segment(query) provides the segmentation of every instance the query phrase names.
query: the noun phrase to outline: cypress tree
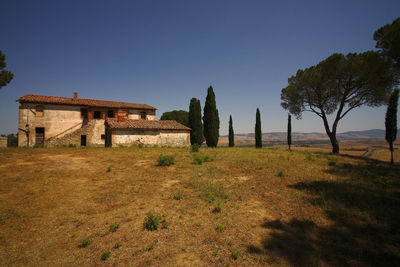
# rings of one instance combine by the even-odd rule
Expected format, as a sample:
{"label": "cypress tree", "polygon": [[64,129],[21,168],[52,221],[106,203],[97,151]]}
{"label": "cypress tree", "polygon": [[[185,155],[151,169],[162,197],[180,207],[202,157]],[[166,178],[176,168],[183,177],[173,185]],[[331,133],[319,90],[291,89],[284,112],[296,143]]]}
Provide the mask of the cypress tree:
{"label": "cypress tree", "polygon": [[201,145],[203,141],[203,127],[201,117],[201,109],[200,100],[196,99],[197,98],[192,98],[190,102],[189,111],[189,126],[191,129],[190,141],[192,145],[196,144]]}
{"label": "cypress tree", "polygon": [[207,146],[212,147],[216,147],[218,143],[219,135],[219,123],[220,125],[219,119],[218,110],[216,107],[215,94],[214,94],[212,86],[211,85],[208,89],[206,100],[204,108],[204,114],[203,118],[204,128],[204,136],[206,140]]}
{"label": "cypress tree", "polygon": [[261,148],[262,146],[262,138],[261,125],[260,112],[258,108],[257,107],[256,116],[255,133],[255,147],[257,148]]}
{"label": "cypress tree", "polygon": [[289,150],[291,150],[291,145],[292,141],[291,134],[291,116],[292,115],[288,114],[288,119],[287,134],[287,142]]}
{"label": "cypress tree", "polygon": [[394,164],[393,155],[393,143],[396,139],[397,133],[397,109],[398,105],[399,89],[395,89],[392,93],[390,97],[389,103],[386,114],[385,123],[386,132],[385,137],[386,141],[389,143],[389,147],[391,154],[391,162],[392,166]]}
{"label": "cypress tree", "polygon": [[230,114],[229,125],[229,147],[233,147],[234,145],[234,133],[233,126],[232,117]]}

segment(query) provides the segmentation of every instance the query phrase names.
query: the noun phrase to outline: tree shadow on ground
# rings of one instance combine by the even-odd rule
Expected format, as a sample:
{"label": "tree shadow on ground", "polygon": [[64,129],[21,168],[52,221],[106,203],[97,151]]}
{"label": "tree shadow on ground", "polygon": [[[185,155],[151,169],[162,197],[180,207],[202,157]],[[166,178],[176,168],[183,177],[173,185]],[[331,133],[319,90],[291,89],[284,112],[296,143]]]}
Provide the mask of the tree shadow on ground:
{"label": "tree shadow on ground", "polygon": [[400,166],[391,167],[387,164],[376,160],[362,159],[358,165],[352,164],[330,164],[327,172],[340,177],[335,181],[322,180],[307,182],[299,182],[288,187],[306,193],[306,202],[323,209],[327,218],[331,220],[332,224],[328,226],[318,226],[314,221],[293,219],[287,222],[279,220],[267,221],[262,226],[270,230],[268,236],[263,237],[262,248],[251,245],[247,248],[249,253],[262,254],[285,259],[294,266],[317,266],[326,264],[336,266],[400,266]]}

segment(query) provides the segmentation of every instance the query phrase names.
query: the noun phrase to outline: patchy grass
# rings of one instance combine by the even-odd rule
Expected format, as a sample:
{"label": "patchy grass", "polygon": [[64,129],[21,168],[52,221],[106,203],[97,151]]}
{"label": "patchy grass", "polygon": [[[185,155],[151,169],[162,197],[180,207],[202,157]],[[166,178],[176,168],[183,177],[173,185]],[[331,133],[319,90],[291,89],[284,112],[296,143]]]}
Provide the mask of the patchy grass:
{"label": "patchy grass", "polygon": [[[379,149],[369,158],[361,157],[365,150],[361,147],[356,149],[346,148],[345,155],[329,155],[329,149],[304,148],[309,152],[281,149],[230,148],[204,149],[193,154],[190,148],[80,148],[0,149],[1,188],[0,193],[0,255],[3,265],[22,266],[88,266],[104,264],[100,253],[112,251],[105,264],[125,266],[134,263],[141,266],[208,266],[212,265],[265,266],[321,266],[398,266],[400,262],[400,193],[399,164],[392,167],[385,161],[379,161]],[[174,164],[166,169],[154,166],[160,155],[174,155]],[[202,156],[202,165],[193,164],[194,154]],[[276,179],[280,171],[284,171],[284,179]]]}

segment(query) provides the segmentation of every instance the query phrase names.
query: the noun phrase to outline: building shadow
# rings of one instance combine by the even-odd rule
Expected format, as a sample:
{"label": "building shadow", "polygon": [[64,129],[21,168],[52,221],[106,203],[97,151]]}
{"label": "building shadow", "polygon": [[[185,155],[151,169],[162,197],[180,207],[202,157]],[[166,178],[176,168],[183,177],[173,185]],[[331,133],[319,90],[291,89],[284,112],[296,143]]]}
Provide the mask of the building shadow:
{"label": "building shadow", "polygon": [[271,257],[283,258],[293,266],[319,266],[323,265],[338,266],[400,266],[400,170],[399,166],[390,167],[387,163],[368,159],[362,159],[360,164],[330,164],[327,172],[340,178],[332,181],[322,180],[292,184],[287,187],[306,193],[305,201],[311,205],[323,209],[325,216],[333,223],[328,226],[319,226],[314,221],[294,219],[288,221],[276,220],[264,222],[262,226],[269,230],[267,235],[263,237],[262,247],[253,245],[247,247],[248,252],[254,254],[267,255]]}

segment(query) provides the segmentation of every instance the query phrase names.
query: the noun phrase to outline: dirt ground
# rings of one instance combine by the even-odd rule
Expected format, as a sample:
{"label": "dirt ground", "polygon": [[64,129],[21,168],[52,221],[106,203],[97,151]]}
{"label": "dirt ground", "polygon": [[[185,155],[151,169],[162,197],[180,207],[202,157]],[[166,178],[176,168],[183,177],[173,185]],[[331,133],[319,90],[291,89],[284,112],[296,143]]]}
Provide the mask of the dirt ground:
{"label": "dirt ground", "polygon": [[[155,265],[166,266],[197,266],[222,265],[245,266],[295,266],[348,265],[355,266],[400,265],[400,181],[399,150],[395,155],[398,163],[391,167],[386,161],[388,156],[378,149],[369,157],[362,157],[364,146],[343,148],[343,155],[333,156],[323,149],[295,148],[292,152],[282,148],[257,149],[253,148],[223,148],[211,149],[201,148],[200,152],[192,153],[189,148],[76,148],[0,149],[0,249],[1,265],[22,266],[90,266],[94,265],[139,266]],[[158,229],[150,232],[144,228],[144,221],[150,212],[161,219]],[[166,167],[156,165],[160,154],[173,156],[175,163]],[[109,258],[101,260],[103,252],[110,252]]]}

